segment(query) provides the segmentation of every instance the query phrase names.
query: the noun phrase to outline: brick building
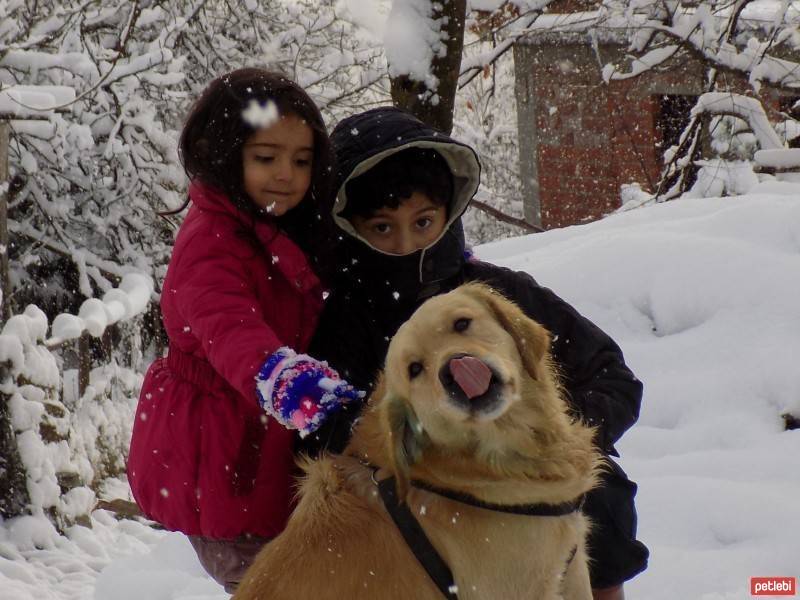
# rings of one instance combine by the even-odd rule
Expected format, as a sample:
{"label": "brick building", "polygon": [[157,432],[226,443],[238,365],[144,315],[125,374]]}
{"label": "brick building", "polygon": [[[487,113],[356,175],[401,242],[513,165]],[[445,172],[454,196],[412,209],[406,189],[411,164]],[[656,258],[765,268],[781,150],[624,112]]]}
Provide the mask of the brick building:
{"label": "brick building", "polygon": [[[619,58],[626,52],[628,42],[624,32],[606,28],[590,35],[588,14],[582,25],[578,14],[573,26],[551,30],[546,29],[547,17],[553,22],[559,15],[543,16],[543,29],[518,39],[514,48],[520,155],[526,220],[547,229],[595,220],[620,206],[620,186],[634,182],[653,193],[661,171],[663,150],[674,144],[687,121],[697,95],[705,91],[706,65],[687,56],[657,71],[650,71],[632,79],[604,83],[601,74],[602,66]],[[723,79],[731,92],[752,93],[746,80],[728,72]],[[760,97],[769,113],[783,105],[777,91],[764,87]]]}

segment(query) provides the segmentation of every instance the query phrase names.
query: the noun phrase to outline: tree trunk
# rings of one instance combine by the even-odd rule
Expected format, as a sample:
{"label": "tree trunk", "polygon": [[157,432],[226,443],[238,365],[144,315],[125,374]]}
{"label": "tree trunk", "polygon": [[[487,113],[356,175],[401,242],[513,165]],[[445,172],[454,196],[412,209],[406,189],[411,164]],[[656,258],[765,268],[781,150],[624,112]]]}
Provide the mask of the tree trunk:
{"label": "tree trunk", "polygon": [[8,219],[9,177],[8,159],[9,151],[10,128],[9,123],[0,116],[0,323],[5,322],[10,316],[10,301],[11,291],[10,287],[8,254],[9,250]]}
{"label": "tree trunk", "polygon": [[424,82],[413,80],[407,74],[391,80],[391,93],[394,105],[408,110],[425,123],[447,134],[451,132],[453,124],[453,114],[462,54],[466,12],[466,0],[441,0],[435,4],[433,19],[442,19],[442,33],[445,40],[446,53],[443,57],[435,56],[432,61],[431,72],[439,81],[437,90],[428,90]]}

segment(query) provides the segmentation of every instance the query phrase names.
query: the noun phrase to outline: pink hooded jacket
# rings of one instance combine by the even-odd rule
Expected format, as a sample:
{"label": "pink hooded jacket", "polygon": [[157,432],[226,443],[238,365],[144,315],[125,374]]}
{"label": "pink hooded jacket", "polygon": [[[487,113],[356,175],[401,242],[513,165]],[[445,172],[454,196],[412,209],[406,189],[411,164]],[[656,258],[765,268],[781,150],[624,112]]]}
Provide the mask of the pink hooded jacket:
{"label": "pink hooded jacket", "polygon": [[129,482],[136,501],[147,516],[173,530],[216,538],[232,538],[248,533],[270,538],[283,530],[291,508],[294,434],[266,415],[257,402],[254,378],[268,355],[283,345],[299,351],[306,350],[322,305],[322,288],[301,250],[270,221],[255,221],[234,207],[222,193],[195,182],[188,190],[193,204],[178,234],[160,298],[163,320],[169,339],[169,354],[151,364],[143,384],[133,430],[128,463]]}

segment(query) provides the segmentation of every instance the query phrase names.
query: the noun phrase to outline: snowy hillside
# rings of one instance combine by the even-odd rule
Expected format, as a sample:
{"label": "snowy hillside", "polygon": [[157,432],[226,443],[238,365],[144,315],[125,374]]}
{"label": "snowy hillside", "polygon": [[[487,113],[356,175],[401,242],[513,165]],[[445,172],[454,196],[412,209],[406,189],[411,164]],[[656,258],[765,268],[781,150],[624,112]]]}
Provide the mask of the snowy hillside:
{"label": "snowy hillside", "polygon": [[[654,600],[734,600],[750,598],[750,576],[800,576],[800,519],[796,518],[800,488],[800,431],[784,431],[783,413],[800,414],[800,253],[800,185],[764,183],[746,196],[719,199],[681,200],[620,214],[595,223],[489,244],[476,249],[479,257],[528,272],[576,306],[619,341],[634,372],[646,383],[641,421],[621,440],[622,465],[639,485],[640,538],[652,549],[650,568],[627,586],[628,598]],[[75,526],[66,537],[58,537],[48,523],[29,518],[0,522],[0,596],[4,600],[222,600],[228,596],[204,575],[187,542],[179,535],[156,531],[136,522],[114,520],[108,512],[96,511],[92,530]]]}

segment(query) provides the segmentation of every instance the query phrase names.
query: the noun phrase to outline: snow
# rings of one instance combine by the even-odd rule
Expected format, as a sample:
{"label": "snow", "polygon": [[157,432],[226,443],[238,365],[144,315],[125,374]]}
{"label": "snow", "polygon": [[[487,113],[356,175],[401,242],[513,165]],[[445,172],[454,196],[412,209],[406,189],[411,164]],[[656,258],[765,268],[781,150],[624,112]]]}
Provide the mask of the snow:
{"label": "snow", "polygon": [[75,91],[72,87],[47,85],[37,86],[24,85],[4,86],[0,85],[0,114],[6,116],[43,118],[55,109],[63,107],[75,100]]}
{"label": "snow", "polygon": [[[799,575],[800,523],[797,518],[800,476],[797,466],[800,431],[784,431],[782,413],[800,414],[800,373],[796,365],[800,347],[800,184],[770,180],[737,197],[677,200],[619,213],[597,222],[477,246],[477,257],[532,273],[618,340],[632,368],[646,386],[640,421],[618,443],[624,468],[638,484],[639,536],[652,551],[649,569],[626,585],[627,597],[653,599],[743,600],[750,597],[750,577]],[[129,520],[118,521],[103,509],[92,513],[92,529],[75,525],[59,536],[43,517],[25,517],[0,521],[0,587],[2,600],[223,600],[229,596],[203,573],[186,538]],[[105,492],[107,498],[128,494],[123,481]],[[69,498],[78,505],[87,498]]]}
{"label": "snow", "polygon": [[242,111],[242,117],[252,128],[257,130],[268,127],[276,122],[279,118],[279,114],[277,106],[274,102],[268,101],[263,104],[256,100],[251,100],[246,109]]}
{"label": "snow", "polygon": [[755,162],[761,166],[782,169],[796,168],[800,167],[800,148],[779,148],[775,149],[766,149],[756,151],[754,157]]}
{"label": "snow", "polygon": [[381,40],[384,38],[387,18],[392,4],[389,0],[373,0],[369,2],[364,2],[364,0],[343,0],[343,4],[354,23],[358,24],[369,34],[377,40]]}
{"label": "snow", "polygon": [[734,114],[745,120],[751,127],[758,141],[761,148],[766,150],[779,149],[783,147],[782,141],[770,123],[760,102],[753,98],[729,92],[709,92],[700,95],[696,104],[691,111],[691,116],[695,117],[701,113],[720,114]]}
{"label": "snow", "polygon": [[141,273],[130,272],[123,276],[118,288],[113,288],[106,291],[101,299],[89,298],[82,303],[77,316],[66,313],[58,314],[53,321],[51,331],[52,336],[47,342],[52,345],[61,341],[74,339],[86,332],[95,337],[100,337],[108,326],[123,320],[128,320],[144,311],[147,307],[154,285],[150,277]]}
{"label": "snow", "polygon": [[435,90],[439,81],[431,72],[432,62],[435,56],[443,56],[446,50],[438,19],[433,18],[434,9],[430,0],[394,0],[386,25],[384,36],[384,44],[390,78],[407,74],[411,79],[424,82],[428,90]]}
{"label": "snow", "polygon": [[59,372],[54,360],[37,342],[43,341],[47,330],[47,317],[39,308],[30,304],[25,310],[23,314],[11,316],[0,331],[0,363],[9,361],[10,371],[14,376],[21,376],[32,383],[47,386],[57,385],[59,381]]}

